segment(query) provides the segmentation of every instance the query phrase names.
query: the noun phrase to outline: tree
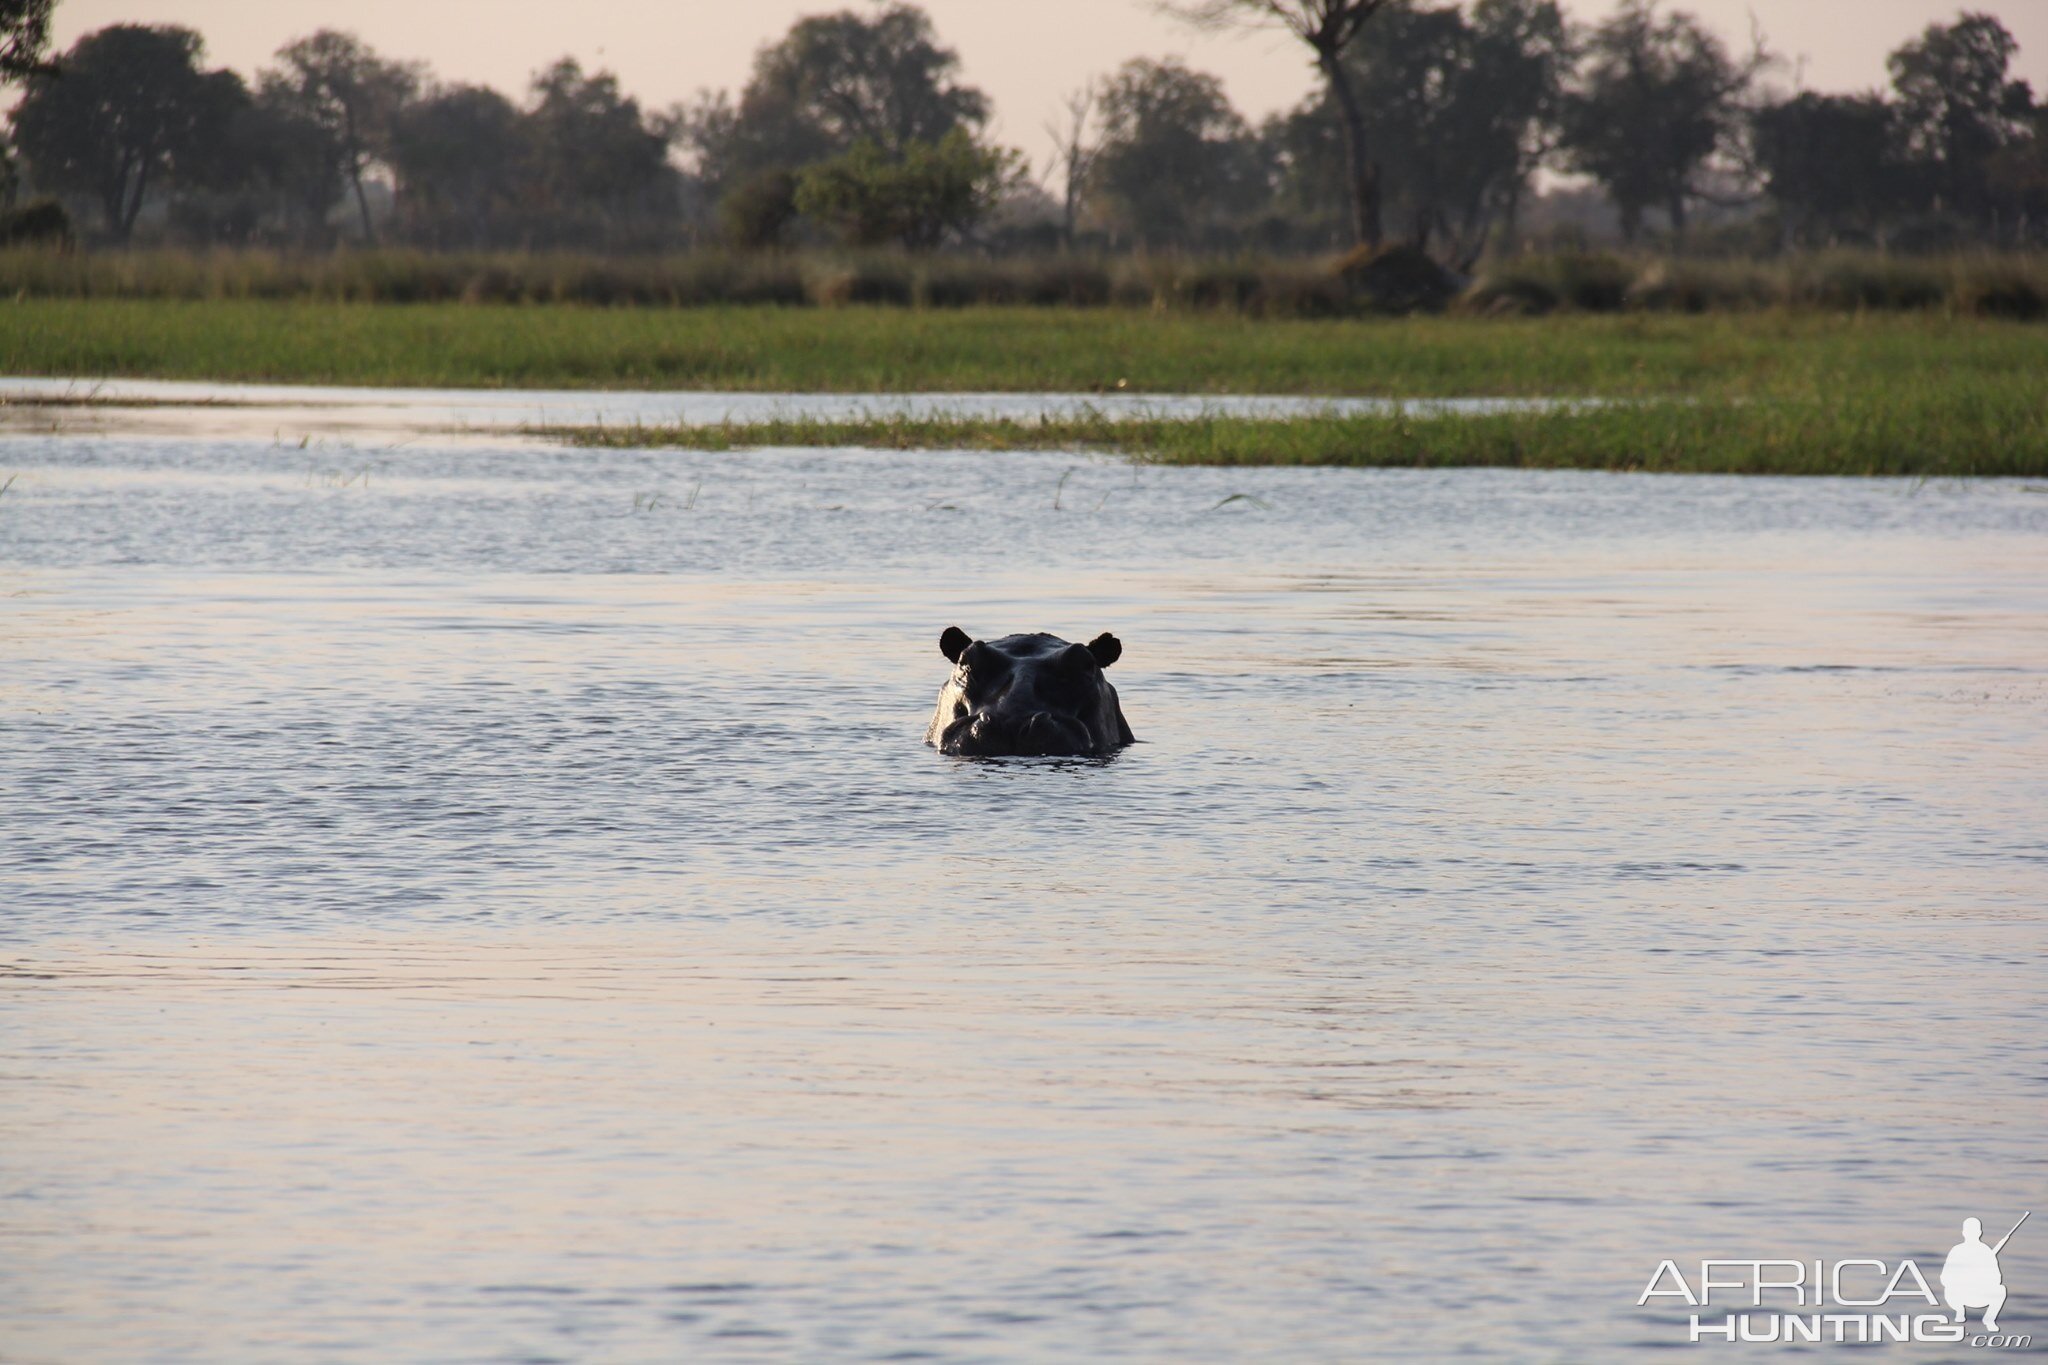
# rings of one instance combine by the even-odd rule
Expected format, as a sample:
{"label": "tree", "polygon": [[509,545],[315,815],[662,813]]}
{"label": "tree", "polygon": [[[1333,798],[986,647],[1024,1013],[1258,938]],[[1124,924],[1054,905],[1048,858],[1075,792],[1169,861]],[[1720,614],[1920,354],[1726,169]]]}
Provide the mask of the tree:
{"label": "tree", "polygon": [[1455,8],[1421,8],[1397,3],[1354,46],[1346,63],[1360,88],[1373,93],[1364,118],[1370,144],[1378,151],[1382,199],[1392,198],[1412,225],[1408,241],[1425,249],[1433,231],[1444,223],[1448,199],[1461,196],[1452,182],[1470,167],[1469,150],[1451,144],[1458,129],[1460,96],[1470,65],[1471,34],[1462,12]]}
{"label": "tree", "polygon": [[[50,19],[54,0],[0,0],[0,86],[37,74],[50,74],[55,70],[41,59],[48,44]],[[0,203],[12,204],[18,191],[19,173],[12,151],[4,139],[0,139]]]}
{"label": "tree", "polygon": [[1897,97],[1907,159],[1918,173],[1922,192],[1936,209],[1947,208],[1982,219],[1990,209],[1987,175],[1990,160],[2002,148],[2022,135],[2033,103],[2027,83],[2008,79],[2008,67],[2018,44],[1992,15],[1965,13],[1952,26],[1933,25],[1889,56],[1888,63]]}
{"label": "tree", "polygon": [[1987,169],[1987,181],[1993,204],[2011,217],[2013,241],[2023,244],[2039,240],[2043,226],[2048,226],[2048,105],[2035,108],[2026,133],[2000,149],[1991,159]]}
{"label": "tree", "polygon": [[653,125],[637,101],[621,92],[616,76],[608,71],[586,75],[575,60],[564,58],[538,75],[533,82],[533,104],[528,119],[535,196],[556,216],[559,227],[570,229],[577,218],[594,217],[601,234],[609,235],[622,220],[648,217],[672,207],[673,173],[667,162],[670,129]]}
{"label": "tree", "polygon": [[863,138],[847,154],[814,164],[802,172],[793,195],[796,209],[815,220],[835,225],[853,245],[874,246],[893,241],[912,251],[934,250],[949,232],[969,230],[987,214],[1014,173],[1014,156],[977,145],[964,129],[955,128],[936,144],[913,141],[893,155]]}
{"label": "tree", "polygon": [[1236,20],[1283,27],[1310,47],[1339,117],[1346,163],[1354,236],[1360,245],[1377,248],[1382,238],[1380,167],[1369,153],[1364,104],[1342,58],[1371,18],[1389,5],[1390,0],[1189,0],[1166,5],[1168,9],[1202,25],[1219,26]]}
{"label": "tree", "polygon": [[[228,122],[220,137],[208,140],[198,153],[183,160],[165,205],[167,226],[182,240],[197,243],[247,245],[266,235],[277,240],[296,223],[298,202],[287,190],[294,168],[292,153],[297,149],[273,122],[272,112],[258,99],[241,107]],[[338,186],[338,179],[330,177],[329,186]]]}
{"label": "tree", "polygon": [[0,0],[0,84],[40,74],[50,74],[53,69],[41,59],[48,44],[50,21],[55,0]]}
{"label": "tree", "polygon": [[283,64],[277,86],[279,94],[295,98],[304,116],[327,130],[342,152],[342,172],[355,193],[365,243],[375,244],[375,231],[363,185],[363,175],[373,161],[388,161],[392,128],[405,105],[413,98],[421,81],[418,65],[383,61],[351,34],[323,29],[284,47],[276,54]]}
{"label": "tree", "polygon": [[[757,52],[751,76],[736,102],[721,94],[703,94],[677,115],[676,130],[702,195],[720,200],[719,216],[730,238],[759,245],[777,240],[796,211],[795,196],[806,168],[831,161],[839,164],[811,190],[813,203],[832,185],[833,221],[843,230],[855,231],[841,214],[852,186],[901,179],[904,164],[916,159],[923,175],[945,160],[938,152],[955,132],[975,144],[989,116],[989,102],[979,90],[957,83],[958,55],[939,43],[927,16],[913,4],[893,3],[866,14],[850,11],[802,18],[781,39]],[[985,160],[1006,155],[983,145],[976,152]]]}
{"label": "tree", "polygon": [[1346,156],[1341,130],[1327,109],[1327,90],[1319,90],[1292,110],[1271,115],[1259,127],[1260,160],[1270,168],[1274,184],[1269,220],[1276,240],[1319,250],[1339,249],[1353,242],[1346,172]]}
{"label": "tree", "polygon": [[[1555,0],[1480,0],[1469,18],[1458,8],[1395,3],[1364,35],[1345,60],[1357,88],[1374,92],[1365,117],[1368,137],[1380,154],[1384,198],[1410,226],[1409,240],[1420,248],[1441,236],[1448,259],[1463,269],[1476,259],[1494,222],[1514,217],[1525,184],[1548,149],[1570,51],[1565,22]],[[1327,93],[1293,116],[1294,128],[1279,128],[1291,201],[1314,204],[1320,187],[1340,180],[1328,138],[1319,144],[1314,131],[1327,123]]]}
{"label": "tree", "polygon": [[977,129],[986,122],[990,106],[981,91],[952,83],[960,62],[953,51],[938,45],[928,17],[914,6],[895,3],[866,19],[851,11],[801,19],[781,42],[761,52],[741,108],[744,121],[749,100],[776,101],[833,149],[847,149],[863,138],[891,155],[916,142],[934,145],[958,128]]}
{"label": "tree", "polygon": [[1846,231],[1877,233],[1883,218],[1900,199],[1899,166],[1896,153],[1895,112],[1880,95],[1829,95],[1807,92],[1758,110],[1754,117],[1753,148],[1768,196],[1778,205],[1788,237],[1812,245],[1829,244]]}
{"label": "tree", "polygon": [[1659,205],[1668,213],[1674,236],[1684,236],[1688,203],[1702,192],[1701,175],[1710,160],[1741,127],[1739,99],[1769,61],[1759,42],[1749,58],[1738,62],[1698,20],[1683,11],[1659,17],[1656,0],[1625,0],[1616,13],[1592,32],[1579,88],[1565,98],[1563,140],[1572,167],[1599,180],[1619,209],[1624,239],[1636,240],[1646,208]]}
{"label": "tree", "polygon": [[674,141],[705,204],[718,203],[748,177],[738,160],[741,154],[737,108],[728,92],[701,90],[690,101],[673,106],[668,114]]}
{"label": "tree", "polygon": [[795,172],[812,163],[849,152],[857,141],[866,140],[886,155],[897,156],[913,142],[936,145],[957,128],[978,134],[988,119],[989,103],[981,91],[957,83],[958,55],[939,44],[927,16],[914,6],[898,3],[867,16],[851,11],[808,17],[797,22],[782,39],[761,49],[736,106],[721,96],[702,96],[683,119],[683,141],[697,154],[698,172],[721,195],[746,181],[764,183],[769,172]]}
{"label": "tree", "polygon": [[390,157],[398,179],[398,202],[408,235],[443,246],[459,242],[475,247],[489,243],[493,226],[513,209],[529,161],[529,140],[524,115],[507,97],[485,87],[458,85],[439,89],[403,110],[393,128]]}
{"label": "tree", "polygon": [[283,74],[273,71],[262,76],[252,108],[230,130],[230,140],[245,159],[248,183],[262,192],[292,235],[300,241],[326,245],[333,237],[329,222],[347,188],[347,150],[338,130],[308,107],[301,90]]}
{"label": "tree", "polygon": [[1094,125],[1098,114],[1099,96],[1095,83],[1090,81],[1068,95],[1063,103],[1064,121],[1046,123],[1045,132],[1054,139],[1057,150],[1051,169],[1062,173],[1062,194],[1061,244],[1070,252],[1074,244],[1080,199],[1100,146]]}
{"label": "tree", "polygon": [[1556,0],[1477,0],[1470,23],[1474,34],[1473,70],[1465,92],[1475,104],[1482,127],[1482,191],[1504,223],[1507,236],[1513,236],[1523,194],[1538,169],[1555,149],[1566,81],[1578,56],[1571,30]]}
{"label": "tree", "polygon": [[1176,60],[1155,61],[1131,59],[1104,84],[1100,98],[1102,133],[1090,181],[1125,227],[1146,246],[1191,246],[1205,219],[1250,207],[1260,190],[1257,158],[1249,128],[1230,104],[1217,77],[1192,71]]}
{"label": "tree", "polygon": [[756,173],[732,187],[719,202],[718,215],[721,231],[731,244],[744,249],[759,249],[779,246],[798,215],[797,196],[799,181],[796,173],[783,168],[774,168]]}
{"label": "tree", "polygon": [[113,25],[82,37],[61,59],[61,75],[36,75],[12,117],[15,139],[40,185],[47,189],[93,196],[99,204],[108,232],[118,241],[128,241],[150,190],[161,186],[220,137],[249,96],[240,78],[227,71],[202,72],[198,64],[204,46],[197,32],[173,26]]}

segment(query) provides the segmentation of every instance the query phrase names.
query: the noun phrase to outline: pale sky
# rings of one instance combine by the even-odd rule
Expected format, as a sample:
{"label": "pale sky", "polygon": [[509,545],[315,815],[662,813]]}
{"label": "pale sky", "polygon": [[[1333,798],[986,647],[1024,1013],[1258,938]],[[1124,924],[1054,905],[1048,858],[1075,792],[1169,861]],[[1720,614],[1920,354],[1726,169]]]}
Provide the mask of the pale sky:
{"label": "pale sky", "polygon": [[[114,22],[178,23],[204,34],[209,62],[250,74],[287,41],[324,26],[353,31],[387,57],[425,60],[441,79],[486,84],[521,98],[531,73],[565,54],[618,74],[625,89],[651,108],[662,108],[707,87],[736,90],[745,80],[753,53],[803,15],[866,6],[867,0],[414,0],[59,0],[53,37],[59,50],[83,33]],[[1049,145],[1041,126],[1056,113],[1062,93],[1132,57],[1174,55],[1222,77],[1236,105],[1252,120],[1297,103],[1313,82],[1303,48],[1284,35],[1269,32],[1195,33],[1143,0],[924,0],[941,40],[961,54],[964,80],[992,96],[998,139],[1043,158]],[[1774,51],[1803,61],[1803,85],[1824,90],[1861,89],[1885,84],[1885,54],[1931,22],[1952,20],[1960,6],[1947,0],[1676,0],[1741,47],[1754,13]],[[1980,0],[1965,7],[1997,15],[2021,44],[2016,73],[2048,92],[2048,0]],[[1566,8],[1582,21],[1610,12],[1611,0],[1566,0]]]}

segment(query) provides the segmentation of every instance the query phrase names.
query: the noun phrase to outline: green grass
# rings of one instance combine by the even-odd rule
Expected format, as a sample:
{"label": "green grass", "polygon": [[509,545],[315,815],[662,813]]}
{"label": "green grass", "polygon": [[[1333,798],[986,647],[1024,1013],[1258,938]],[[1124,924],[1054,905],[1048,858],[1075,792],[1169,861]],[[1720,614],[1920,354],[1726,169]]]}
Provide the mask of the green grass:
{"label": "green grass", "polygon": [[0,307],[0,373],[463,387],[649,388],[811,392],[1002,391],[1241,393],[1387,397],[1530,396],[1632,400],[1616,407],[1537,415],[1106,422],[881,421],[567,433],[589,443],[1097,448],[1157,461],[1220,463],[1485,464],[1782,473],[2048,475],[2048,327],[1936,313],[1788,312],[1293,320],[1121,309],[688,308],[674,309],[27,298]]}
{"label": "green grass", "polygon": [[863,421],[786,420],[696,427],[549,429],[545,434],[581,445],[615,447],[676,446],[717,450],[780,446],[1003,450],[1038,449],[1099,450],[1157,463],[1227,465],[1486,466],[1805,475],[2048,476],[2048,400],[2013,386],[1968,385],[1959,390],[1926,385],[1901,393],[1812,398],[1713,399],[1696,402],[1649,400],[1606,407],[1469,417],[1428,415],[1316,416],[1275,421],[1211,416],[1188,420],[1114,420],[1099,416],[1042,420],[881,418]]}
{"label": "green grass", "polygon": [[1789,314],[1286,320],[1113,309],[976,308],[959,310],[738,308],[598,309],[567,306],[376,305],[262,301],[58,300],[27,298],[0,306],[0,373],[386,385],[826,391],[1117,391],[1347,395],[1726,396],[1878,387],[1941,376],[1994,378],[2048,372],[2048,327],[1921,314]]}

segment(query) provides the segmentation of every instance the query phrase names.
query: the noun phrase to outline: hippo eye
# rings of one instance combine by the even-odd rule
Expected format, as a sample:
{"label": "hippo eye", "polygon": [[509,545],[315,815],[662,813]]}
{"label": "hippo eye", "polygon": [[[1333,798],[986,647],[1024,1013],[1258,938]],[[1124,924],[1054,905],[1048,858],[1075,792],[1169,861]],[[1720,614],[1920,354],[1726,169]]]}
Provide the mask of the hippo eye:
{"label": "hippo eye", "polygon": [[965,651],[958,662],[958,675],[963,686],[973,691],[981,691],[997,684],[1007,673],[1007,659],[977,642]]}

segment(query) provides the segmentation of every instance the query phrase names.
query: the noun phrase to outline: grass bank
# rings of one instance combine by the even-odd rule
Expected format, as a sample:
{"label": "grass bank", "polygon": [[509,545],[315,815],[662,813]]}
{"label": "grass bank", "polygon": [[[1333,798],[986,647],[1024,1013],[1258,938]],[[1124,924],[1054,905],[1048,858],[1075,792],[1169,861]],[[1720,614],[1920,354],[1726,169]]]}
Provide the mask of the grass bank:
{"label": "grass bank", "polygon": [[28,299],[0,304],[0,374],[457,387],[636,388],[827,392],[1006,391],[1237,393],[1391,396],[1739,396],[1887,391],[1900,384],[2003,379],[2048,373],[2048,327],[1934,314],[1566,315],[1548,317],[1278,320],[1120,310],[985,308],[958,310],[715,308],[668,310],[425,304],[406,308],[312,302]]}
{"label": "grass bank", "polygon": [[1114,420],[1097,416],[1041,420],[880,418],[866,421],[785,420],[695,427],[553,428],[544,433],[580,445],[614,447],[671,446],[719,450],[759,447],[833,447],[1006,450],[1059,449],[1111,452],[1155,463],[1220,465],[1489,466],[1789,475],[2048,476],[2048,399],[2013,386],[1969,385],[1959,389],[1920,387],[1906,393],[1642,402],[1613,406],[1479,416],[1321,415],[1275,421],[1211,416],[1187,420]]}
{"label": "grass bank", "polygon": [[995,391],[1245,393],[1405,398],[1512,396],[1629,399],[1624,407],[1481,417],[1325,417],[1279,422],[1212,417],[1191,421],[879,421],[564,433],[574,440],[614,444],[1091,448],[1169,462],[1555,466],[1813,474],[2048,475],[2048,327],[1939,313],[1561,314],[1537,318],[1279,319],[1132,310],[705,307],[670,310],[432,304],[403,307],[299,301],[27,299],[0,305],[0,373],[451,387],[623,388],[870,393]]}

